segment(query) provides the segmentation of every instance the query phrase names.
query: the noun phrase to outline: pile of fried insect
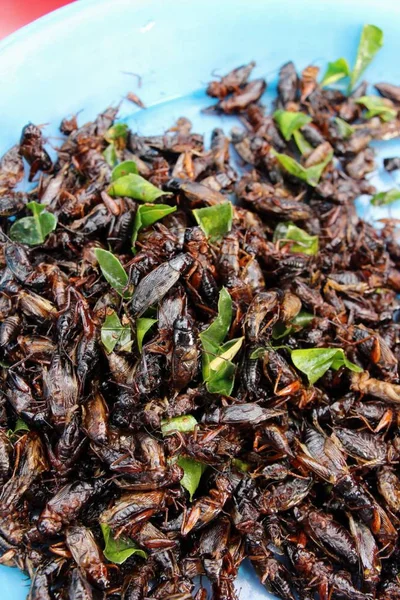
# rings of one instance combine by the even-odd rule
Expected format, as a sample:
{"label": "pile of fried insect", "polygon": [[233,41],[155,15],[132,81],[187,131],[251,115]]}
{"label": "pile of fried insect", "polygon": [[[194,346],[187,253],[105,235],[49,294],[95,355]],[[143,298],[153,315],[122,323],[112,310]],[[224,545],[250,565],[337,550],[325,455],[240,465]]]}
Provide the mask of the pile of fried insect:
{"label": "pile of fried insect", "polygon": [[[114,107],[80,127],[75,118],[64,119],[60,128],[64,138],[53,161],[47,152],[43,129],[28,123],[19,142],[4,155],[0,162],[1,213],[0,336],[1,379],[0,414],[0,563],[17,566],[31,576],[30,600],[124,599],[129,600],[236,600],[235,580],[241,563],[248,557],[263,585],[282,599],[393,600],[400,597],[398,532],[400,523],[399,332],[400,251],[395,221],[384,220],[378,229],[357,217],[354,200],[368,194],[373,205],[388,205],[400,197],[397,188],[376,192],[367,179],[376,167],[370,141],[400,137],[400,87],[380,82],[370,95],[361,75],[382,44],[383,34],[376,26],[364,26],[354,68],[343,57],[329,64],[322,81],[313,65],[298,74],[292,61],[280,67],[275,105],[267,111],[259,101],[266,87],[265,79],[252,79],[253,63],[238,68],[208,85],[208,94],[218,100],[211,110],[239,117],[229,139],[220,128],[212,132],[210,148],[183,117],[165,134],[141,137],[117,120]],[[35,188],[18,192],[26,169]],[[385,168],[395,174],[400,158],[386,159]]]}

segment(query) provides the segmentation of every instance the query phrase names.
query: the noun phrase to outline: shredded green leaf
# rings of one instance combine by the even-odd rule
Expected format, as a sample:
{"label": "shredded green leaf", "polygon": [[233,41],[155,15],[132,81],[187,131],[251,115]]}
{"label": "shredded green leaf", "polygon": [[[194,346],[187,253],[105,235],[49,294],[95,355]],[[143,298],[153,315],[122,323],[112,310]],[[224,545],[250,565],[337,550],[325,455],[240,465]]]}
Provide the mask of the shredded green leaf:
{"label": "shredded green leaf", "polygon": [[142,202],[152,202],[162,195],[166,195],[167,194],[136,173],[128,173],[128,174],[120,177],[110,184],[108,191],[111,196],[116,197],[122,196],[129,197]]}
{"label": "shredded green leaf", "polygon": [[278,153],[272,149],[272,153],[277,159],[283,168],[289,173],[305,182],[311,186],[316,187],[324,170],[333,157],[333,151],[329,152],[329,153],[323,162],[308,168],[304,167],[291,157],[285,154]]}
{"label": "shredded green leaf", "polygon": [[278,322],[273,326],[271,335],[274,340],[282,339],[282,338],[287,336],[288,335],[293,331],[293,327],[282,322]]}
{"label": "shredded green leaf", "polygon": [[9,429],[6,434],[10,439],[14,436],[19,433],[25,432],[30,430],[29,426],[19,417],[16,422],[14,429],[15,430]]}
{"label": "shredded green leaf", "polygon": [[339,58],[339,59],[333,62],[328,62],[328,65],[326,71],[320,84],[322,88],[331,85],[344,78],[349,76],[351,72],[347,60],[343,58]]}
{"label": "shredded green leaf", "polygon": [[193,496],[199,485],[201,477],[208,465],[197,461],[191,458],[185,457],[178,457],[177,464],[183,469],[184,473],[183,477],[180,481],[181,485],[189,492],[190,498],[192,502]]}
{"label": "shredded green leaf", "polygon": [[234,385],[235,379],[236,368],[235,364],[230,361],[225,361],[217,371],[210,371],[210,374],[206,382],[206,389],[211,393],[229,396],[231,395]]}
{"label": "shredded green leaf", "polygon": [[215,346],[219,346],[223,341],[228,333],[232,319],[232,298],[224,286],[219,293],[218,308],[218,314],[217,316],[207,329],[200,333],[200,338],[203,343],[209,343]]}
{"label": "shredded green leaf", "polygon": [[141,229],[149,226],[160,220],[166,216],[176,211],[177,207],[172,207],[167,205],[157,204],[147,204],[139,206],[135,216],[134,227],[131,241],[133,247],[136,241],[138,233]]}
{"label": "shredded green leaf", "polygon": [[298,331],[306,327],[314,320],[315,316],[312,314],[305,311],[300,311],[298,315],[293,319],[289,325],[284,324],[283,322],[275,324],[272,330],[272,338],[275,340],[285,337],[291,333]]}
{"label": "shredded green leaf", "polygon": [[348,91],[352,90],[364,71],[370,63],[378,51],[383,45],[383,32],[376,26],[367,24],[363,28],[361,35],[356,58],[353,69],[351,72],[347,59],[341,58],[333,62],[329,62],[328,66],[320,85],[323,87],[328,86],[346,77],[350,77],[350,81]]}
{"label": "shredded green leaf", "polygon": [[32,246],[42,244],[50,233],[56,229],[57,223],[57,217],[51,213],[47,211],[45,206],[32,200],[26,205],[33,215],[32,217],[24,217],[14,222],[10,229],[9,237],[14,241]]}
{"label": "shredded green leaf", "polygon": [[236,355],[239,351],[241,347],[244,340],[244,337],[234,339],[230,340],[219,347],[218,355],[210,361],[209,365],[210,371],[218,371],[223,365],[227,361],[231,361]]}
{"label": "shredded green leaf", "polygon": [[129,281],[128,276],[117,257],[110,252],[99,248],[96,248],[94,252],[100,266],[103,275],[110,285],[125,299],[131,298],[132,294],[128,287]]}
{"label": "shredded green leaf", "polygon": [[103,551],[104,555],[107,560],[116,564],[122,564],[131,556],[135,554],[145,559],[147,555],[145,551],[137,547],[134,541],[125,537],[114,538],[110,527],[105,523],[100,523],[105,543],[105,547]]}
{"label": "shredded green leaf", "polygon": [[250,359],[255,360],[261,358],[263,358],[266,351],[266,348],[264,347],[257,347],[250,355]]}
{"label": "shredded green leaf", "polygon": [[294,327],[298,328],[302,328],[306,327],[315,319],[315,315],[306,311],[301,310],[298,314],[291,322]]}
{"label": "shredded green leaf", "polygon": [[118,158],[116,150],[114,144],[109,144],[103,153],[104,158],[111,168],[114,168],[118,161]]}
{"label": "shredded green leaf", "polygon": [[319,243],[318,236],[312,236],[302,229],[291,223],[279,223],[274,232],[273,241],[285,244],[290,243],[290,251],[294,253],[301,253],[309,255],[317,255],[319,248]]}
{"label": "shredded green leaf", "polygon": [[334,120],[335,123],[339,134],[343,139],[347,139],[354,133],[355,129],[344,120],[338,117],[337,116]]}
{"label": "shredded green leaf", "polygon": [[390,190],[377,193],[371,198],[370,203],[375,206],[381,206],[388,205],[400,200],[400,190],[394,189],[390,189]]}
{"label": "shredded green leaf", "polygon": [[273,115],[273,117],[277,124],[285,140],[289,141],[294,133],[302,127],[312,121],[311,117],[303,113],[299,112],[293,112],[282,110],[276,110]]}
{"label": "shredded green leaf", "polygon": [[218,350],[223,341],[228,333],[232,318],[232,300],[230,295],[224,286],[220,291],[218,305],[218,315],[207,329],[199,334],[203,347],[202,366],[203,378],[206,382],[209,376],[209,364],[212,359],[218,355]]}
{"label": "shredded green leaf", "polygon": [[115,166],[111,174],[111,183],[122,177],[130,173],[134,174],[138,174],[138,170],[137,166],[135,162],[130,160],[126,160]]}
{"label": "shredded green leaf", "polygon": [[197,424],[197,420],[191,415],[182,415],[184,416],[175,417],[165,420],[161,421],[161,431],[164,436],[170,435],[177,431],[180,432],[190,432],[194,430]]}
{"label": "shredded green leaf", "polygon": [[222,345],[217,349],[216,356],[209,362],[209,373],[206,382],[207,390],[211,393],[216,393],[231,396],[234,384],[234,378],[236,367],[232,362],[232,360],[239,351],[242,345],[244,338],[242,337],[231,340]]}
{"label": "shredded green leaf", "polygon": [[232,318],[232,300],[226,289],[222,288],[220,292],[218,306],[218,315],[208,328],[199,335],[203,347],[202,362],[202,368],[203,380],[205,381],[207,390],[211,393],[230,395],[233,389],[236,367],[231,361],[239,351],[243,342],[243,338],[239,338],[222,343],[228,333]]}
{"label": "shredded green leaf", "polygon": [[351,90],[355,85],[367,67],[371,62],[375,55],[383,45],[384,36],[382,30],[376,26],[369,24],[363,26],[363,28],[359,44],[355,64],[351,76],[349,89]]}
{"label": "shredded green leaf", "polygon": [[137,345],[140,353],[142,352],[143,340],[146,334],[157,321],[157,319],[149,318],[145,317],[141,317],[136,320],[136,325]]}
{"label": "shredded green leaf", "polygon": [[245,473],[249,471],[250,469],[250,464],[240,459],[233,458],[235,459],[232,459],[232,466],[238,470]]}
{"label": "shredded green leaf", "polygon": [[122,141],[126,142],[128,133],[128,125],[124,123],[116,123],[110,127],[104,135],[105,140],[110,143]]}
{"label": "shredded green leaf", "polygon": [[233,217],[233,207],[230,201],[205,208],[195,209],[192,211],[197,222],[205,234],[206,235],[213,240],[217,239],[223,236],[231,230]]}
{"label": "shredded green leaf", "polygon": [[313,147],[306,139],[300,130],[297,130],[293,132],[293,137],[300,152],[303,156],[307,156],[313,151]]}
{"label": "shredded green leaf", "polygon": [[379,116],[383,121],[387,122],[392,120],[396,118],[397,114],[397,110],[390,106],[385,99],[375,95],[371,95],[369,96],[363,96],[355,100],[356,103],[363,105],[367,109],[366,118],[369,119],[375,116]]}
{"label": "shredded green leaf", "polygon": [[131,330],[129,326],[123,326],[117,314],[113,311],[111,314],[107,315],[105,320],[101,329],[101,340],[107,352],[107,353],[112,353],[117,344],[122,348],[126,346],[131,340]]}
{"label": "shredded green leaf", "polygon": [[328,369],[332,368],[336,370],[343,366],[354,372],[361,372],[364,370],[348,360],[345,355],[343,349],[335,348],[313,348],[311,349],[299,349],[291,351],[291,358],[294,365],[298,369],[303,373],[307,375],[310,384],[314,384],[317,380],[321,378]]}

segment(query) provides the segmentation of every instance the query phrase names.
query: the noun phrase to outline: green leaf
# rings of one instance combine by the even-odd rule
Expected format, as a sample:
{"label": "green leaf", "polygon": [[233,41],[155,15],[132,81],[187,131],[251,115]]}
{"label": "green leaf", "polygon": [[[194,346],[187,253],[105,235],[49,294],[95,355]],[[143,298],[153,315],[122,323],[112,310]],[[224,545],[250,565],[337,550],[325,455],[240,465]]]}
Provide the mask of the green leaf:
{"label": "green leaf", "polygon": [[390,121],[396,118],[397,114],[397,110],[390,106],[388,106],[385,99],[375,95],[369,96],[363,96],[355,100],[355,102],[362,105],[368,109],[365,115],[366,118],[369,119],[375,116],[379,116],[384,122]]}
{"label": "green leaf", "polygon": [[[57,217],[53,214],[45,210],[37,217],[36,216],[33,218],[37,219],[37,226],[41,233],[41,236],[44,241],[49,234],[54,231],[57,225]],[[30,204],[37,204],[32,202],[31,202],[27,204],[28,208]]]}
{"label": "green leaf", "polygon": [[314,255],[318,254],[319,244],[318,236],[312,236],[302,229],[291,223],[279,223],[274,231],[273,242],[282,241],[285,243],[290,242],[295,242],[290,244],[290,251],[294,253],[303,253],[307,255]]}
{"label": "green leaf", "polygon": [[218,304],[218,315],[205,331],[200,334],[201,341],[205,340],[217,346],[221,344],[224,340],[229,331],[232,319],[232,299],[229,293],[225,287],[220,290]]}
{"label": "green leaf", "polygon": [[263,358],[266,351],[266,348],[264,347],[260,347],[256,349],[250,354],[250,359],[254,360],[256,359]]}
{"label": "green leaf", "polygon": [[138,170],[137,166],[135,162],[130,160],[126,160],[115,166],[111,174],[111,183],[122,177],[130,173],[134,174],[138,174]]}
{"label": "green leaf", "polygon": [[100,266],[103,275],[110,285],[125,299],[131,298],[131,292],[127,289],[129,281],[128,276],[117,257],[110,252],[102,249],[96,248],[94,252]]}
{"label": "green leaf", "polygon": [[396,201],[400,199],[400,190],[394,189],[386,191],[377,193],[371,198],[370,203],[375,206],[382,206],[391,204]]}
{"label": "green leaf", "polygon": [[337,370],[343,365],[352,371],[361,373],[363,369],[347,360],[345,355],[343,349],[333,348],[313,348],[311,349],[300,349],[291,351],[291,359],[296,368],[307,375],[310,384],[314,384],[330,368]]}
{"label": "green leaf", "polygon": [[206,381],[206,387],[209,393],[220,394],[230,396],[234,386],[236,367],[237,366],[230,361],[225,361],[218,370],[210,372]]}
{"label": "green leaf", "polygon": [[30,431],[30,429],[29,427],[22,418],[18,418],[14,429],[14,434],[23,431]]}
{"label": "green leaf", "polygon": [[230,340],[221,346],[218,350],[218,355],[211,360],[209,364],[209,369],[212,371],[218,371],[223,366],[226,361],[231,361],[236,355],[239,351],[243,343],[244,337],[234,339]]}
{"label": "green leaf", "polygon": [[205,338],[201,332],[199,335],[203,347],[202,360],[202,372],[203,380],[206,381],[208,380],[210,373],[209,365],[213,358],[217,357],[218,355],[219,346],[210,341],[206,336]]}
{"label": "green leaf", "polygon": [[108,193],[112,196],[124,196],[132,198],[142,202],[152,202],[162,195],[166,195],[167,194],[136,173],[128,173],[128,174],[120,177],[114,181],[108,189]]}
{"label": "green leaf", "polygon": [[177,431],[180,432],[190,432],[194,430],[197,424],[197,420],[193,416],[189,414],[161,421],[161,431],[164,436],[170,435]]}
{"label": "green leaf", "polygon": [[132,237],[132,246],[135,244],[138,233],[142,228],[147,227],[151,225],[177,210],[177,207],[172,207],[168,205],[156,204],[146,204],[139,206],[135,216],[134,227]]}
{"label": "green leaf", "polygon": [[272,154],[276,157],[278,161],[285,170],[292,175],[308,183],[308,176],[307,169],[301,165],[295,160],[290,156],[286,154],[281,154],[272,149]]}
{"label": "green leaf", "polygon": [[112,352],[117,344],[123,347],[131,341],[131,330],[129,326],[123,326],[117,314],[113,311],[111,314],[107,315],[101,330],[101,340],[108,354]]}
{"label": "green leaf", "polygon": [[24,217],[14,222],[10,229],[10,238],[14,241],[32,246],[42,244],[46,238],[57,226],[57,217],[51,213],[45,210],[45,206],[33,201],[26,205],[33,215],[32,217]]}
{"label": "green leaf", "polygon": [[207,380],[209,373],[209,363],[217,354],[220,345],[228,334],[232,319],[232,300],[228,291],[223,287],[219,293],[218,310],[218,315],[207,329],[199,334],[203,347],[202,365],[203,379]]}
{"label": "green leaf", "polygon": [[155,323],[157,323],[157,319],[143,317],[136,319],[136,326],[137,344],[140,354],[142,351],[143,339],[146,334]]}
{"label": "green leaf", "polygon": [[355,129],[344,120],[338,117],[337,116],[334,120],[338,131],[340,136],[344,139],[347,139],[354,133]]}
{"label": "green leaf", "polygon": [[292,321],[292,325],[296,327],[297,328],[302,328],[306,327],[314,320],[315,316],[315,315],[306,311],[301,310],[298,314]]}
{"label": "green leaf", "polygon": [[118,159],[116,151],[114,144],[109,144],[105,150],[104,149],[103,155],[106,161],[111,168],[115,167],[118,161]]}
{"label": "green leaf", "polygon": [[309,167],[305,170],[307,174],[307,183],[312,186],[315,187],[318,183],[322,175],[322,174],[326,167],[331,161],[334,155],[333,151],[330,151],[325,159],[320,163],[316,165]]}
{"label": "green leaf", "polygon": [[105,140],[110,143],[122,140],[126,143],[128,132],[128,125],[124,123],[116,123],[108,129],[104,135]]}
{"label": "green leaf", "polygon": [[122,564],[131,556],[135,554],[143,558],[147,558],[146,552],[138,547],[133,540],[122,537],[115,539],[109,526],[105,523],[100,523],[105,543],[105,547],[103,553],[107,560],[116,564]]}
{"label": "green leaf", "polygon": [[300,112],[292,112],[278,109],[273,113],[273,117],[279,128],[285,140],[288,141],[290,140],[294,132],[298,130],[305,125],[311,122],[312,118],[305,114]]}
{"label": "green leaf", "polygon": [[35,201],[31,201],[26,205],[31,211],[34,217],[37,218],[44,212],[45,212],[45,206]]}
{"label": "green leaf", "polygon": [[208,355],[209,362],[208,365],[208,371],[206,379],[206,387],[209,392],[227,395],[231,395],[233,389],[236,367],[231,361],[239,351],[243,343],[244,337],[230,340],[216,349],[214,359]]}
{"label": "green leaf", "polygon": [[232,466],[236,468],[238,470],[245,473],[246,471],[247,473],[250,469],[250,464],[239,459],[234,458],[233,460],[232,458]]}
{"label": "green leaf", "polygon": [[382,30],[376,26],[368,24],[363,26],[363,28],[359,44],[355,64],[351,76],[349,89],[352,89],[364,71],[370,63],[378,51],[383,45],[383,38],[384,38]]}
{"label": "green leaf", "polygon": [[305,311],[300,311],[298,315],[293,319],[289,325],[282,322],[280,322],[274,325],[272,331],[272,338],[275,340],[280,339],[290,334],[290,333],[298,331],[306,327],[312,322],[315,317],[314,315]]}
{"label": "green leaf", "polygon": [[273,326],[271,335],[274,340],[282,339],[282,338],[287,336],[288,335],[293,331],[293,327],[282,322],[278,322]]}
{"label": "green leaf", "polygon": [[14,430],[10,429],[7,431],[6,435],[10,438],[21,432],[30,431],[30,429],[28,425],[19,417],[16,422]]}
{"label": "green leaf", "polygon": [[192,501],[193,496],[199,485],[201,477],[208,466],[203,463],[199,462],[191,458],[179,457],[176,463],[183,469],[184,473],[183,477],[180,481],[180,483],[189,493],[190,497],[190,501]]}
{"label": "green leaf", "polygon": [[329,153],[324,161],[318,164],[308,168],[305,168],[292,158],[285,154],[278,153],[272,149],[272,153],[277,159],[283,168],[289,173],[305,182],[311,186],[316,187],[324,170],[333,157],[333,151],[329,152]]}
{"label": "green leaf", "polygon": [[301,132],[301,131],[298,130],[293,132],[293,137],[299,150],[302,155],[307,155],[311,153],[313,149],[313,146],[309,143]]}
{"label": "green leaf", "polygon": [[209,392],[227,395],[231,394],[234,384],[234,379],[236,368],[230,359],[234,357],[239,350],[243,342],[243,338],[234,339],[222,344],[222,343],[229,331],[232,318],[232,300],[226,289],[222,288],[220,292],[218,306],[218,315],[211,325],[199,335],[203,347],[202,362],[202,369],[203,379],[206,383],[206,387]]}
{"label": "green leaf", "polygon": [[197,222],[205,234],[213,240],[217,239],[223,236],[231,230],[233,217],[233,207],[230,201],[208,207],[199,209],[195,209],[192,211]]}
{"label": "green leaf", "polygon": [[343,58],[340,58],[334,62],[329,62],[325,73],[323,78],[320,84],[321,87],[325,87],[334,83],[350,75],[350,68],[347,60]]}
{"label": "green leaf", "polygon": [[330,85],[346,77],[350,77],[349,92],[352,89],[377,52],[383,46],[383,32],[377,27],[373,25],[364,25],[360,40],[355,63],[352,72],[346,59],[340,58],[334,62],[329,62],[328,66],[320,85],[323,87]]}

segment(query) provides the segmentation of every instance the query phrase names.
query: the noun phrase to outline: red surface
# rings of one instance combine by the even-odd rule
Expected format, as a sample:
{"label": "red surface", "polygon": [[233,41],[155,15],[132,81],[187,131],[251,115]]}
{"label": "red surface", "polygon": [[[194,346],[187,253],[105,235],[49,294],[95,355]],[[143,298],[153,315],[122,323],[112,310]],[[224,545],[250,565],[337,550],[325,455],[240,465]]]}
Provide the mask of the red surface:
{"label": "red surface", "polygon": [[72,0],[0,0],[0,38],[2,38],[34,20],[64,5],[69,4]]}

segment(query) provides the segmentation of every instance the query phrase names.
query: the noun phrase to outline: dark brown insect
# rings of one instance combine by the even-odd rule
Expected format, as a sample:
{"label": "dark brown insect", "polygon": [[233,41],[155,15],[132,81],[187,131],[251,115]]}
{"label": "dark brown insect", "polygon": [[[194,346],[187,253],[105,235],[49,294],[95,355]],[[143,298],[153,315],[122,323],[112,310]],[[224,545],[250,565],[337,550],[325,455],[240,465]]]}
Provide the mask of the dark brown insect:
{"label": "dark brown insect", "polygon": [[44,142],[41,131],[38,127],[32,124],[28,124],[23,129],[21,137],[19,151],[21,155],[26,159],[30,166],[29,180],[32,181],[38,171],[49,171],[52,167],[52,162],[47,152],[44,148]]}
{"label": "dark brown insect", "polygon": [[284,108],[287,103],[295,101],[297,97],[298,91],[298,78],[296,70],[294,63],[290,61],[282,66],[279,71],[278,94],[278,99]]}
{"label": "dark brown insect", "polygon": [[38,531],[44,535],[55,535],[65,525],[76,519],[81,509],[87,502],[93,493],[93,489],[90,483],[84,482],[74,482],[63,487],[57,493],[46,505],[39,518],[38,527]]}
{"label": "dark brown insect", "polygon": [[225,97],[228,94],[234,92],[247,83],[252,71],[255,66],[255,62],[252,62],[247,65],[244,65],[233,70],[229,73],[221,78],[220,81],[214,81],[210,83],[207,89],[207,94],[210,96],[215,97],[220,99]]}
{"label": "dark brown insect", "polygon": [[110,585],[107,572],[107,568],[91,531],[82,526],[74,526],[66,529],[66,542],[67,546],[70,551],[75,562],[95,586],[105,590]]}

